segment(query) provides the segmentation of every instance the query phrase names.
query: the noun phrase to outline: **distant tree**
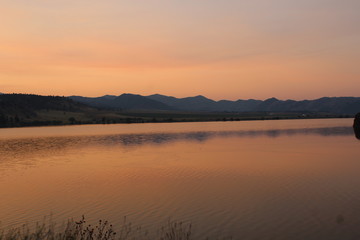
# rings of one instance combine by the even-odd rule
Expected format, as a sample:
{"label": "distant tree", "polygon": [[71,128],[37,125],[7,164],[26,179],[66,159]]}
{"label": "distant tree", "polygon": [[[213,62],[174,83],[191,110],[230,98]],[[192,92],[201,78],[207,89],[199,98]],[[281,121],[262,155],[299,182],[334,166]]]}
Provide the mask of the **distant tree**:
{"label": "distant tree", "polygon": [[5,114],[0,114],[0,125],[2,126],[6,126],[8,122],[8,120],[7,116],[3,115]]}
{"label": "distant tree", "polygon": [[15,123],[19,123],[20,121],[20,120],[17,114],[16,114],[14,118]]}
{"label": "distant tree", "polygon": [[71,117],[68,119],[71,124],[75,124],[76,120],[74,117]]}

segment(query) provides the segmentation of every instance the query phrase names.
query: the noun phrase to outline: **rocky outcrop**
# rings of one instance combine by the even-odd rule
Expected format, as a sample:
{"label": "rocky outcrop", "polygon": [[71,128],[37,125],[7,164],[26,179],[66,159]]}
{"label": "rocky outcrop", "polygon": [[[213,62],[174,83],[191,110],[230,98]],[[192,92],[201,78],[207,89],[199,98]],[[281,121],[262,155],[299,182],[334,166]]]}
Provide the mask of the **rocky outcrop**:
{"label": "rocky outcrop", "polygon": [[357,113],[355,117],[353,126],[356,137],[357,138],[360,140],[360,113]]}
{"label": "rocky outcrop", "polygon": [[356,127],[360,127],[360,112],[356,114],[354,121],[354,126],[353,124],[354,128]]}

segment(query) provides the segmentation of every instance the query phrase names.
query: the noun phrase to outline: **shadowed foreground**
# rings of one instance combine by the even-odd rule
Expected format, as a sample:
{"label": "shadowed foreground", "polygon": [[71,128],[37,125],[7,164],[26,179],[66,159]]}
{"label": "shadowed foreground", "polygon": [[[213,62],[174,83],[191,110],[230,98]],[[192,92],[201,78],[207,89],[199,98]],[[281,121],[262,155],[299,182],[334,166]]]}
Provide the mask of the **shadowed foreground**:
{"label": "shadowed foreground", "polygon": [[[192,240],[192,225],[189,223],[185,223],[173,221],[169,221],[165,226],[162,226],[154,233],[144,230],[140,227],[133,227],[132,224],[127,222],[125,217],[122,226],[112,226],[109,222],[100,220],[96,225],[87,224],[84,217],[79,221],[69,220],[66,225],[60,228],[50,220],[48,224],[45,221],[41,224],[37,223],[35,227],[30,227],[25,224],[20,227],[12,228],[6,230],[0,229],[0,240],[131,240]],[[231,238],[221,238],[224,239],[233,239]],[[205,240],[210,238],[204,237]]]}

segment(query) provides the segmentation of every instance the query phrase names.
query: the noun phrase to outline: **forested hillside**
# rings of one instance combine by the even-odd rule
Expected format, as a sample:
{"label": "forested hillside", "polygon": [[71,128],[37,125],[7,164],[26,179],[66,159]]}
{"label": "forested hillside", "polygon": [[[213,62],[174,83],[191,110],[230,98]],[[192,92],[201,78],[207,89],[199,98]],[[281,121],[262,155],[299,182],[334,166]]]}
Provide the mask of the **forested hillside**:
{"label": "forested hillside", "polygon": [[53,96],[43,96],[27,94],[0,94],[0,126],[3,127],[22,126],[33,125],[53,125],[62,124],[68,122],[72,122],[76,121],[75,116],[95,109],[65,97]]}

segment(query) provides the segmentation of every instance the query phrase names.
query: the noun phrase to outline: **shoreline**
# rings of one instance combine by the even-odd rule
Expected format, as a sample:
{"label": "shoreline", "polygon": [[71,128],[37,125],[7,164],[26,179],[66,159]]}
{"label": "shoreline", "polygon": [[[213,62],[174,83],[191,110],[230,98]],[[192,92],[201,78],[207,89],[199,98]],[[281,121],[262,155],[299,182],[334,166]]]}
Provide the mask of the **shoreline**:
{"label": "shoreline", "polygon": [[80,122],[68,123],[64,122],[60,123],[58,121],[54,120],[43,121],[25,122],[18,125],[10,126],[0,126],[0,129],[4,129],[42,127],[70,126],[93,125],[99,125],[128,124],[136,124],[159,123],[191,123],[195,122],[199,123],[204,122],[233,122],[256,121],[281,120],[296,120],[319,119],[344,119],[353,118],[353,116],[347,116],[339,115],[335,116],[331,115],[332,116],[325,116],[303,117],[283,117],[279,116],[255,117],[240,117],[236,118],[232,117],[219,119],[185,119],[179,120],[170,118],[168,119],[153,119],[135,118],[131,118],[131,117],[123,119],[125,121],[107,122]]}

